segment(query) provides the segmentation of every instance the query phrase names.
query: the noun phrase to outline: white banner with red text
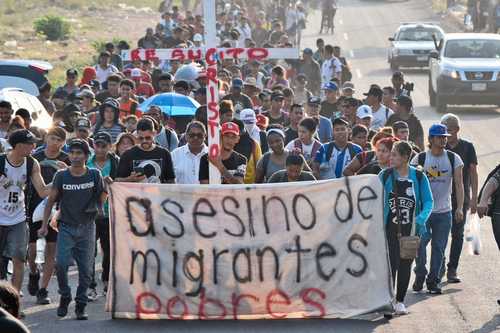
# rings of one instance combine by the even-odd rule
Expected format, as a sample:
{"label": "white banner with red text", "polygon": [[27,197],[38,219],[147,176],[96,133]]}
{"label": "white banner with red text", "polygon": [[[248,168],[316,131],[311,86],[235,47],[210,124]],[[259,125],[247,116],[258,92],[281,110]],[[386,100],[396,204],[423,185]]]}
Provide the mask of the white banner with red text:
{"label": "white banner with red text", "polygon": [[383,222],[382,187],[376,175],[327,181],[261,185],[218,185],[210,186],[157,184],[113,183],[110,192],[111,232],[111,262],[110,283],[106,307],[114,318],[145,319],[260,319],[307,318],[347,318],[374,311],[390,304],[393,295]]}

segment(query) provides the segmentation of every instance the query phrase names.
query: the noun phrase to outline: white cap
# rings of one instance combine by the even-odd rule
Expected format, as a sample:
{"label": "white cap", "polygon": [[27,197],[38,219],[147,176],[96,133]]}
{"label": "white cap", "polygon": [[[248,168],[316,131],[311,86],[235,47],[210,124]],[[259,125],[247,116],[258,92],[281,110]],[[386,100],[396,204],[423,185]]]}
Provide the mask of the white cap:
{"label": "white cap", "polygon": [[370,106],[366,105],[360,105],[362,106],[358,107],[356,114],[357,117],[361,119],[366,118],[368,117],[373,118],[372,109]]}
{"label": "white cap", "polygon": [[243,109],[240,113],[240,120],[247,124],[255,124],[256,122],[256,117],[255,112],[253,109],[247,108],[248,109]]}
{"label": "white cap", "polygon": [[203,38],[201,34],[198,33],[193,36],[193,41],[196,42],[202,42],[203,40]]}
{"label": "white cap", "polygon": [[133,68],[131,71],[131,77],[142,77],[141,69],[137,68]]}

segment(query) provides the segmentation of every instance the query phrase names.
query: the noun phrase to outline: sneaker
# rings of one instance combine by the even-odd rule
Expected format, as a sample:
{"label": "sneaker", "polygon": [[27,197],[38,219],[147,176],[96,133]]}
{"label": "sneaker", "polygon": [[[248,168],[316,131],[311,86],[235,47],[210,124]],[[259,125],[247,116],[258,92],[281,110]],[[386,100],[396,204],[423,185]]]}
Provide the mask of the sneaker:
{"label": "sneaker", "polygon": [[416,277],[414,282],[413,287],[412,286],[414,292],[421,292],[423,290],[424,278],[422,278]]}
{"label": "sneaker", "polygon": [[37,298],[37,299],[36,303],[40,305],[46,305],[51,303],[51,301],[49,297],[48,298],[48,293],[46,289],[44,288],[40,288],[36,296]]}
{"label": "sneaker", "polygon": [[95,288],[90,288],[87,295],[89,301],[92,301],[90,302],[97,300],[98,296],[97,292]]}
{"label": "sneaker", "polygon": [[36,296],[39,289],[39,285],[40,273],[38,270],[35,274],[31,273],[29,274],[28,291],[31,296]]}
{"label": "sneaker", "polygon": [[442,291],[440,287],[436,284],[427,284],[427,289],[429,293],[429,294],[433,294],[437,295],[442,294]]}
{"label": "sneaker", "polygon": [[399,302],[395,304],[395,314],[398,315],[404,315],[408,314],[408,312],[404,304],[405,303]]}
{"label": "sneaker", "polygon": [[456,270],[452,269],[448,269],[447,278],[448,283],[460,283],[461,281],[461,280],[458,276],[456,272]]}
{"label": "sneaker", "polygon": [[62,297],[61,296],[59,305],[57,309],[57,315],[60,317],[64,317],[67,315],[68,311],[68,307],[71,302],[71,297]]}
{"label": "sneaker", "polygon": [[108,287],[108,282],[104,282],[103,291],[103,295],[105,296],[107,295]]}
{"label": "sneaker", "polygon": [[75,307],[75,312],[77,321],[78,320],[88,320],[88,315],[85,309],[86,305],[85,304],[77,303]]}

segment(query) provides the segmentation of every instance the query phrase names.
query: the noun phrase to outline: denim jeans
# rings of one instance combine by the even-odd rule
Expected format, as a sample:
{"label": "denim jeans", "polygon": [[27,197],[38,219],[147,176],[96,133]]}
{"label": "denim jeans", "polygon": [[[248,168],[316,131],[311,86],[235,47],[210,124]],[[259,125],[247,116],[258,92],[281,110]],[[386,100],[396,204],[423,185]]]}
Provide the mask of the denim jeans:
{"label": "denim jeans", "polygon": [[[426,224],[427,231],[421,238],[421,242],[416,261],[415,273],[417,278],[423,280],[427,275],[427,284],[437,284],[439,281],[439,276],[447,243],[451,228],[452,218],[452,211],[444,213],[432,213]],[[428,272],[426,268],[427,254],[426,249],[429,242],[431,242],[431,252],[430,271]]]}
{"label": "denim jeans", "polygon": [[[464,204],[463,214],[464,218],[461,222],[457,222],[455,218],[455,214],[453,212],[452,222],[451,233],[452,239],[451,237],[450,251],[448,265],[448,269],[457,270],[463,246],[464,240],[464,229],[466,221],[467,213],[467,209]],[[444,257],[443,262],[444,263],[446,259]],[[442,270],[444,270],[444,266],[443,264]],[[452,211],[455,212],[455,210]]]}
{"label": "denim jeans", "polygon": [[64,223],[60,223],[57,241],[56,262],[56,270],[60,297],[71,298],[71,289],[68,283],[68,268],[73,259],[77,263],[79,278],[75,302],[86,305],[88,301],[87,294],[87,290],[91,281],[92,267],[95,250],[95,223],[88,224],[70,225]]}

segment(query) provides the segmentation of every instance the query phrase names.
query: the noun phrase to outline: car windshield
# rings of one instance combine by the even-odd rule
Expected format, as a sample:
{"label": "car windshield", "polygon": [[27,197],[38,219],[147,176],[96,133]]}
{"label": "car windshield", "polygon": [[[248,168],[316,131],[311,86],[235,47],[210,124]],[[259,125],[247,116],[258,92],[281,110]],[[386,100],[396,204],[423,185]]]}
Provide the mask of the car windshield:
{"label": "car windshield", "polygon": [[401,41],[433,41],[432,35],[435,34],[438,40],[442,38],[442,34],[438,29],[428,28],[420,28],[409,28],[400,30],[396,40]]}
{"label": "car windshield", "polygon": [[445,57],[454,58],[491,58],[500,59],[500,40],[475,40],[451,40],[447,42],[445,50]]}

